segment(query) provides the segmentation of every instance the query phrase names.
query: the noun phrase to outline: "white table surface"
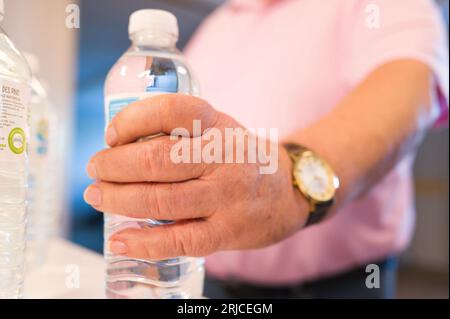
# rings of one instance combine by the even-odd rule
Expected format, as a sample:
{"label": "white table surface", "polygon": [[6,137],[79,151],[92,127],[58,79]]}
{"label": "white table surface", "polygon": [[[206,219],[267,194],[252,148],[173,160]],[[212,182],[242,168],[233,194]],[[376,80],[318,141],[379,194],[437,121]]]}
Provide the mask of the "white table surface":
{"label": "white table surface", "polygon": [[104,266],[103,257],[96,253],[71,243],[62,239],[54,239],[51,243],[45,264],[35,269],[30,269],[25,276],[24,293],[24,298],[35,299],[100,299],[104,298]]}

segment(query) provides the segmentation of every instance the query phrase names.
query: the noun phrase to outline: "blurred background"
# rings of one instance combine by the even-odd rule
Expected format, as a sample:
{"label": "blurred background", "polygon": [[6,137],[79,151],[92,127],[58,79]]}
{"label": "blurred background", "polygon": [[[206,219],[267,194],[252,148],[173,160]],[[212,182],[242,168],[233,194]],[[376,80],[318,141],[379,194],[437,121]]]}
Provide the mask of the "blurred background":
{"label": "blurred background", "polygon": [[[64,196],[60,206],[63,218],[61,234],[74,242],[101,253],[103,243],[102,216],[84,203],[82,195],[85,188],[90,182],[85,173],[85,166],[91,155],[103,147],[104,120],[103,115],[103,83],[109,69],[129,45],[127,29],[129,15],[135,10],[145,8],[157,8],[169,10],[177,16],[180,24],[181,38],[178,47],[182,48],[205,17],[224,1],[218,0],[81,0],[77,1],[61,0],[5,0],[6,16],[1,26],[21,50],[32,52],[39,57],[41,66],[40,76],[49,84],[51,101],[56,105],[59,118],[63,124],[60,133],[63,140],[62,151],[65,159],[60,178]],[[449,133],[447,128],[430,133],[420,150],[415,167],[415,175],[417,215],[417,230],[412,245],[402,258],[398,294],[398,298],[449,298],[449,190],[448,186],[449,166]],[[66,28],[65,21],[67,16],[66,9],[69,4],[78,4],[80,9],[80,28]],[[449,0],[437,1],[448,24]]]}

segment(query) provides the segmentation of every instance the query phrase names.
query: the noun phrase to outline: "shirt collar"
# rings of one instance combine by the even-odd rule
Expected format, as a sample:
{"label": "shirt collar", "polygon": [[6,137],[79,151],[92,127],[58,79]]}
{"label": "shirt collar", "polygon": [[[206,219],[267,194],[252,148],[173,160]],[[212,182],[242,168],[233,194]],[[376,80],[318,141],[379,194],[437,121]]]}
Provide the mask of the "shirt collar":
{"label": "shirt collar", "polygon": [[282,1],[280,0],[230,0],[230,4],[231,4],[233,8],[242,9],[258,9],[266,7],[276,2]]}

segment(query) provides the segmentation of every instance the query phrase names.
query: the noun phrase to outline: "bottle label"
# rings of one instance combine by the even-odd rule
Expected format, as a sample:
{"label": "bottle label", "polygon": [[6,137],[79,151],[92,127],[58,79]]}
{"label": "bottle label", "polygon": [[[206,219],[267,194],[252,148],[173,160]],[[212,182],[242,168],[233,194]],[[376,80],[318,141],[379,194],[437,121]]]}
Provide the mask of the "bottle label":
{"label": "bottle label", "polygon": [[28,105],[30,97],[30,88],[25,84],[11,80],[0,78],[0,160],[14,160],[18,158],[25,158],[27,149],[28,135]]}
{"label": "bottle label", "polygon": [[108,126],[113,117],[118,113],[125,107],[134,102],[145,99],[150,97],[159,95],[165,92],[153,92],[137,93],[136,92],[132,93],[116,94],[105,96],[105,107],[106,123]]}

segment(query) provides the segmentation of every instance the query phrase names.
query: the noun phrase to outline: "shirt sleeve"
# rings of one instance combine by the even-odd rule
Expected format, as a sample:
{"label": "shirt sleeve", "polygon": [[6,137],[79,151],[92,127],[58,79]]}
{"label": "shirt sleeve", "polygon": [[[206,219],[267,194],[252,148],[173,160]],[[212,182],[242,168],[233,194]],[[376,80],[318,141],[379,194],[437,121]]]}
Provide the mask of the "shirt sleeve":
{"label": "shirt sleeve", "polygon": [[448,123],[449,105],[449,61],[447,37],[443,18],[436,4],[431,0],[354,0],[345,10],[344,19],[342,24],[343,28],[344,39],[350,39],[343,46],[349,59],[344,65],[343,73],[347,84],[355,86],[377,68],[386,63],[394,60],[407,58],[417,60],[428,65],[434,73],[436,84],[433,108],[436,110],[436,126]]}

